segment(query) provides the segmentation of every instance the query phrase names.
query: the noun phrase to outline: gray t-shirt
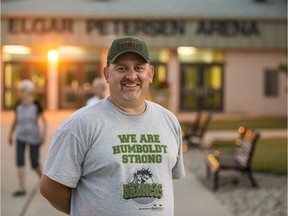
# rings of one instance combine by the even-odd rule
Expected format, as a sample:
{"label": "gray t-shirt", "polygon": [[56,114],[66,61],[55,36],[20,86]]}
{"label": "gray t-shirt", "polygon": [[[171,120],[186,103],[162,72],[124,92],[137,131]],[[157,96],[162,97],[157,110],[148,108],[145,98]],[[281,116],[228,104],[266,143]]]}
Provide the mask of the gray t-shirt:
{"label": "gray t-shirt", "polygon": [[119,109],[108,100],[104,99],[95,105],[83,108],[78,111],[65,121],[56,132],[49,151],[44,171],[45,175],[58,182],[72,188],[71,215],[90,216],[98,215],[105,216],[118,216],[153,215],[170,216],[174,215],[173,179],[181,178],[185,176],[181,147],[182,143],[180,126],[176,118],[171,112],[152,102],[146,101],[147,107],[145,112],[141,114],[128,114]]}

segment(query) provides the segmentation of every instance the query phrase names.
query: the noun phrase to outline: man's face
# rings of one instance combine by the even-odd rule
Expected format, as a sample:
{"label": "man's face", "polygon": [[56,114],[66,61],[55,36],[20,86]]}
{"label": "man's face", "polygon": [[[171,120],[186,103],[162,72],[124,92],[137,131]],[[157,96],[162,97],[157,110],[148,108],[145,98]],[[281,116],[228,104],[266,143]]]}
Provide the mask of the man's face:
{"label": "man's face", "polygon": [[148,63],[139,55],[131,52],[132,53],[126,53],[119,56],[114,63],[112,63],[104,69],[104,74],[106,79],[109,84],[110,88],[110,94],[112,98],[118,102],[136,101],[140,101],[144,100],[148,92],[149,84],[152,83],[154,72],[153,67]]}

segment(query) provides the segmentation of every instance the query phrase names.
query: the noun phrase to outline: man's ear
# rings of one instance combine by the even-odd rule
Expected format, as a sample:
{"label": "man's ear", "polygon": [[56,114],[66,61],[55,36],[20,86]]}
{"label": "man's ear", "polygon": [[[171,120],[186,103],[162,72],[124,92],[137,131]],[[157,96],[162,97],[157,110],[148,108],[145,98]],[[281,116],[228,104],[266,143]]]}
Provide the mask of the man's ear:
{"label": "man's ear", "polygon": [[107,83],[109,83],[109,71],[107,67],[104,67],[103,72],[106,82]]}

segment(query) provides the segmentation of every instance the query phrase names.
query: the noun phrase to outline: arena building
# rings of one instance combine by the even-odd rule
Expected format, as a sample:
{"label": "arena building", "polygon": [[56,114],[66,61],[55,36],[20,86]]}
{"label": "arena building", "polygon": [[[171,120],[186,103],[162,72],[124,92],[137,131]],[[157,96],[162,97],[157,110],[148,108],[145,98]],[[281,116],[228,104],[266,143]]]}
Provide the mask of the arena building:
{"label": "arena building", "polygon": [[102,69],[105,65],[108,48],[115,37],[126,35],[132,35],[144,39],[150,48],[151,62],[155,68],[155,77],[150,93],[150,98],[176,113],[191,112],[201,110],[220,113],[233,113],[275,115],[286,115],[287,99],[287,0],[210,0],[200,1],[192,0],[140,1],[116,0],[2,0],[1,39],[2,56],[1,89],[2,95],[1,106],[3,110],[11,109],[17,100],[16,85],[22,79],[30,79],[35,83],[37,96],[47,110],[74,109],[81,108],[92,94],[91,83],[94,78],[102,76]]}

